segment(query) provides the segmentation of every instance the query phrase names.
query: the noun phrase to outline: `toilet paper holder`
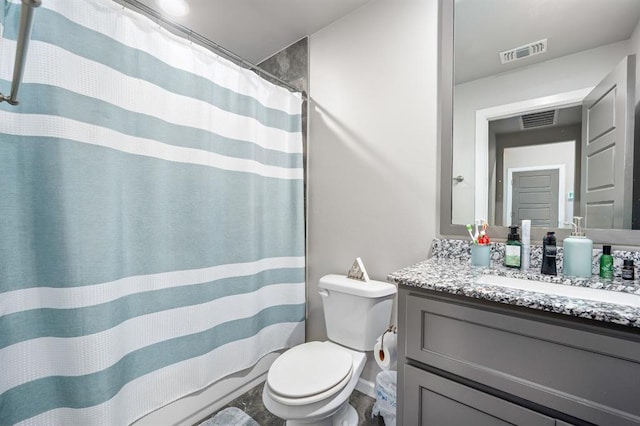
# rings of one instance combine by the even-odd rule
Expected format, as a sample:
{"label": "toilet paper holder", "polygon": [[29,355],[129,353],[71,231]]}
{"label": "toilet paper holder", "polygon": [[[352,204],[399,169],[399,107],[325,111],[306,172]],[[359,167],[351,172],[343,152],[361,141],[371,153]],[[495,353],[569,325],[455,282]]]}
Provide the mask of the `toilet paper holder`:
{"label": "toilet paper holder", "polygon": [[389,326],[386,331],[382,334],[381,339],[381,347],[384,347],[384,338],[387,333],[390,333],[397,334],[397,327],[393,325],[389,325]]}

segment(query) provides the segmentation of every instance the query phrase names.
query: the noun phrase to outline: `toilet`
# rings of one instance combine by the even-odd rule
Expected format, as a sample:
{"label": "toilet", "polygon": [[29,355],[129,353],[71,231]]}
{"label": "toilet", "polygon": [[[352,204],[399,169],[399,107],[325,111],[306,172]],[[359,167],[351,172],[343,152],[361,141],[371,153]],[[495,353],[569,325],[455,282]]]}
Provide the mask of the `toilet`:
{"label": "toilet", "polygon": [[347,401],[355,388],[366,361],[365,351],[373,350],[377,338],[386,330],[390,323],[394,297],[397,292],[395,285],[377,281],[362,282],[339,275],[326,275],[319,280],[319,292],[322,297],[328,340],[323,342],[315,341],[302,344],[288,350],[276,359],[269,370],[262,397],[264,405],[272,414],[286,420],[287,426],[304,425],[349,426],[358,424],[357,412]]}

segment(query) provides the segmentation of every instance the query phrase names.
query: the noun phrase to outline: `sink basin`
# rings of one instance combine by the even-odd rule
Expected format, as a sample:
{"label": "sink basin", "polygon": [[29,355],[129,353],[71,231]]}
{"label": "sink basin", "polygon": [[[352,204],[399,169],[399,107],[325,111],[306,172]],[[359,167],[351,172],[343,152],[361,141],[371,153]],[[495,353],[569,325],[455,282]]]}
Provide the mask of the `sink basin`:
{"label": "sink basin", "polygon": [[573,298],[590,300],[600,302],[609,303],[640,308],[640,295],[599,289],[551,283],[539,281],[491,275],[483,275],[476,280],[479,283],[523,290]]}

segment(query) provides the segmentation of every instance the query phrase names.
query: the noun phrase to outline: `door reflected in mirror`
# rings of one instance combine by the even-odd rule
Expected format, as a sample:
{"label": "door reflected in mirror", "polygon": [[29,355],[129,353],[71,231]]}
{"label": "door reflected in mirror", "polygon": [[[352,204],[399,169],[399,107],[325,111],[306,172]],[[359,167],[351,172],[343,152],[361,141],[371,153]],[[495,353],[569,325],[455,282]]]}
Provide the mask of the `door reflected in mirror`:
{"label": "door reflected in mirror", "polygon": [[[452,176],[463,176],[463,181],[452,181],[452,224],[473,223],[475,219],[486,219],[490,225],[507,226],[525,219],[532,219],[532,227],[561,228],[575,216],[585,216],[586,227],[594,229],[637,229],[639,190],[632,185],[639,168],[634,165],[634,126],[638,81],[635,55],[640,52],[640,0],[569,0],[535,3],[542,9],[531,12],[532,3],[527,0],[488,0],[480,2],[456,0],[455,7]],[[553,7],[553,14],[544,13],[544,5]]]}

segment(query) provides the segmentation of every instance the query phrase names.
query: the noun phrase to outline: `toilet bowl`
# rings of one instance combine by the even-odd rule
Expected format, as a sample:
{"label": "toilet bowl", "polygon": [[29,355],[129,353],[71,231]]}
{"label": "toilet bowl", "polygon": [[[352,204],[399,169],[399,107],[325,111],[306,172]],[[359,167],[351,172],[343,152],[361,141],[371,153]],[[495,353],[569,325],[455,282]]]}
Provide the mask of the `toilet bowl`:
{"label": "toilet bowl", "polygon": [[346,348],[327,340],[326,342],[310,342],[295,347],[281,355],[270,368],[263,392],[263,404],[273,415],[287,420],[287,426],[301,425],[346,426],[357,425],[358,421],[357,411],[347,403],[351,394],[355,388],[366,361],[365,353]]}
{"label": "toilet bowl", "polygon": [[366,361],[365,351],[372,351],[376,340],[389,324],[396,287],[388,283],[373,281],[363,282],[336,275],[328,275],[321,278],[318,285],[323,304],[328,341],[322,342],[315,341],[302,344],[288,350],[276,359],[269,370],[263,392],[263,404],[272,414],[285,420],[288,426],[302,425],[331,426],[355,426],[359,423],[356,410],[348,404],[349,398],[355,388]]}

